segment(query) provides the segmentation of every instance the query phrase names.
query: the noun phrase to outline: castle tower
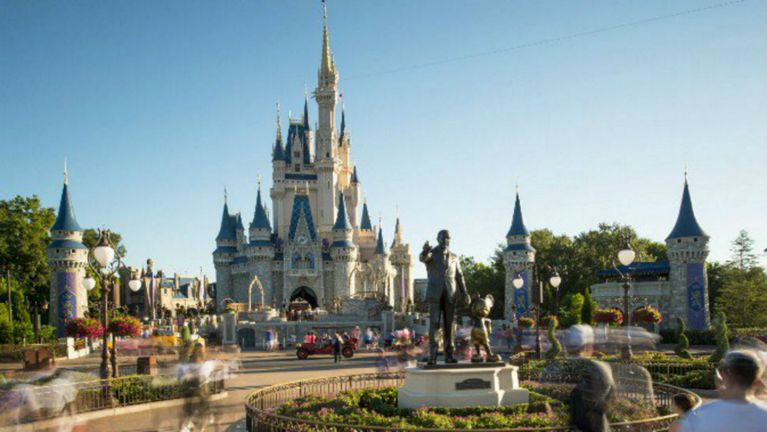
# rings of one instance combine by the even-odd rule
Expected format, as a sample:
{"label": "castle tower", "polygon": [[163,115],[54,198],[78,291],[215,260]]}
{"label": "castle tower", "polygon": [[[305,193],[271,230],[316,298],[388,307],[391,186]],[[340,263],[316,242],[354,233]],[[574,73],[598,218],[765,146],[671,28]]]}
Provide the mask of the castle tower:
{"label": "castle tower", "polygon": [[360,184],[356,164],[352,170],[350,181],[350,186],[348,190],[348,196],[350,220],[352,224],[355,228],[359,227],[357,216],[357,211],[360,200],[361,192],[361,186]]}
{"label": "castle tower", "polygon": [[394,306],[395,296],[392,288],[393,282],[392,280],[394,273],[389,262],[389,254],[386,250],[385,243],[383,239],[382,228],[382,224],[379,222],[374,255],[371,263],[374,275],[375,287],[375,291],[382,293],[386,296],[387,301],[390,306]]}
{"label": "castle tower", "polygon": [[678,216],[673,229],[666,239],[667,248],[670,266],[671,302],[668,308],[669,318],[679,317],[686,321],[688,328],[697,330],[706,328],[710,325],[708,283],[706,268],[706,259],[709,252],[708,247],[709,237],[702,229],[698,223],[694,213],[687,179],[685,174],[684,188]]}
{"label": "castle tower", "polygon": [[321,63],[318,72],[318,80],[317,87],[314,92],[314,97],[318,105],[318,127],[316,139],[316,155],[315,162],[317,173],[318,229],[322,234],[330,233],[334,222],[337,185],[337,176],[341,167],[337,155],[337,141],[335,122],[335,108],[337,101],[338,72],[335,66],[329,42],[327,11],[324,7],[324,21]]}
{"label": "castle tower", "polygon": [[[511,227],[506,235],[507,245],[503,254],[506,273],[504,315],[507,320],[513,319],[514,313],[512,306],[516,306],[516,315],[520,316],[528,313],[534,283],[533,279],[532,268],[535,261],[535,251],[530,242],[531,236],[524,224],[518,191],[517,191]],[[523,285],[518,289],[514,288],[513,281],[519,275],[523,281]]]}
{"label": "castle tower", "polygon": [[88,249],[82,242],[83,230],[76,220],[68,192],[68,176],[65,170],[63,187],[58,214],[55,222],[50,231],[52,241],[47,248],[47,261],[51,270],[49,300],[49,323],[57,328],[59,337],[64,336],[64,329],[67,320],[84,316],[87,306],[87,292],[82,283],[84,278],[88,257]]}
{"label": "castle tower", "polygon": [[357,248],[353,241],[353,227],[349,219],[343,195],[339,193],[339,200],[337,216],[333,229],[333,242],[331,246],[331,255],[334,265],[334,275],[335,279],[334,290],[334,296],[341,298],[348,298],[354,294],[354,283],[352,280],[352,274],[357,258]]}
{"label": "castle tower", "polygon": [[413,258],[409,244],[405,244],[399,217],[397,217],[395,228],[394,239],[391,249],[390,261],[396,275],[393,282],[393,288],[395,296],[395,308],[400,311],[406,311],[409,305],[414,304],[412,269],[413,265]]}
{"label": "castle tower", "polygon": [[376,234],[372,226],[366,199],[363,201],[363,205],[361,219],[358,230],[355,231],[355,241],[358,245],[360,249],[360,255],[363,261],[368,261],[372,260],[375,254],[376,242]]}
{"label": "castle tower", "polygon": [[272,304],[275,299],[278,304],[283,298],[276,299],[272,275],[272,263],[275,253],[273,244],[271,240],[271,226],[267,212],[262,202],[261,187],[261,183],[259,178],[256,205],[253,219],[249,227],[249,244],[247,250],[249,265],[250,282],[256,275],[264,289],[264,299],[251,299],[254,304],[260,302],[264,304]]}
{"label": "castle tower", "polygon": [[[287,167],[286,160],[286,151],[284,145],[281,131],[280,114],[280,108],[279,103],[277,103],[276,126],[276,133],[275,142],[273,148],[272,163],[273,167],[273,179],[284,179]],[[273,196],[274,209],[275,231],[277,231],[281,215],[280,212],[282,208],[281,202],[280,200],[281,196]]]}
{"label": "castle tower", "polygon": [[219,232],[216,238],[216,248],[213,253],[214,265],[216,273],[216,304],[219,311],[223,308],[222,301],[227,298],[233,298],[234,294],[233,290],[231,266],[233,260],[237,253],[236,216],[229,213],[227,199],[225,194],[225,201],[222,214]]}

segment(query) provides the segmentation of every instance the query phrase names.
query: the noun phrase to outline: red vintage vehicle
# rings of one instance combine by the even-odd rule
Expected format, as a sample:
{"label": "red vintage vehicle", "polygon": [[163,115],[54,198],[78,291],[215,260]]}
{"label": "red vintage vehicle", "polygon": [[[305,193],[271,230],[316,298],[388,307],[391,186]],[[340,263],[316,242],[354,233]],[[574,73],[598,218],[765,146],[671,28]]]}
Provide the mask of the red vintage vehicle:
{"label": "red vintage vehicle", "polygon": [[[324,354],[333,355],[333,346],[332,339],[324,343],[323,342],[311,343],[302,343],[298,345],[296,354],[298,359],[302,360],[306,359],[311,355]],[[359,342],[354,338],[348,338],[343,345],[341,351],[342,356],[346,358],[352,358]]]}

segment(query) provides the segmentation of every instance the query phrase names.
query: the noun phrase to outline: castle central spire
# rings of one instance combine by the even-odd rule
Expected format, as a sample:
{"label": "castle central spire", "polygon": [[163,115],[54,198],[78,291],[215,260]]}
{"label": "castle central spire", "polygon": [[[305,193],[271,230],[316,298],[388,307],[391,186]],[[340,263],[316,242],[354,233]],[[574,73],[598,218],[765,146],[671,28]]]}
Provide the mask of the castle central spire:
{"label": "castle central spire", "polygon": [[323,19],[324,23],[323,32],[322,55],[321,62],[321,74],[328,75],[333,74],[335,69],[334,62],[330,48],[329,38],[328,23],[327,8],[323,3]]}

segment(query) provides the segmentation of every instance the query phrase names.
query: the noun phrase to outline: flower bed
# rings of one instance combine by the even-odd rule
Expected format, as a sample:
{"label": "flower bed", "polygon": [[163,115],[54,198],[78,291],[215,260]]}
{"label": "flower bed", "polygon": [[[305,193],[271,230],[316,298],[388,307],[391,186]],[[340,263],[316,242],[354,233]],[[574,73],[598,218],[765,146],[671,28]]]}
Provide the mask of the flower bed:
{"label": "flower bed", "polygon": [[[343,392],[334,397],[327,397],[312,395],[297,398],[275,409],[278,415],[307,420],[321,419],[326,423],[347,424],[401,428],[478,429],[519,428],[530,427],[541,428],[566,426],[570,424],[568,401],[574,385],[526,382],[521,385],[530,391],[530,401],[526,404],[496,408],[479,407],[461,408],[439,408],[401,409],[397,407],[397,387],[369,388]],[[652,404],[622,398],[615,398],[608,407],[608,419],[612,422],[623,422],[655,417],[660,414]]]}

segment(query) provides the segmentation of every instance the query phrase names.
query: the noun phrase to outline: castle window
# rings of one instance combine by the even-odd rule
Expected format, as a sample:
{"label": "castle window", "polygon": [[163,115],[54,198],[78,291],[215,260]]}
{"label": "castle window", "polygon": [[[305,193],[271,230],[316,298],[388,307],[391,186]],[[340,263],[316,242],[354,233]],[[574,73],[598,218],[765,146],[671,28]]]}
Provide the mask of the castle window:
{"label": "castle window", "polygon": [[683,241],[680,239],[678,239],[677,242],[680,243]]}
{"label": "castle window", "polygon": [[300,170],[300,164],[295,164],[294,167],[295,172],[299,172]]}
{"label": "castle window", "polygon": [[294,152],[294,157],[300,157],[300,153],[297,151]]}
{"label": "castle window", "polygon": [[308,264],[308,268],[313,269],[315,268],[315,260],[314,255],[310,252],[306,254],[306,258],[305,258]]}
{"label": "castle window", "polygon": [[696,236],[694,239],[694,242],[697,242],[698,240],[698,239]]}

